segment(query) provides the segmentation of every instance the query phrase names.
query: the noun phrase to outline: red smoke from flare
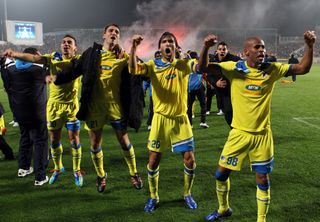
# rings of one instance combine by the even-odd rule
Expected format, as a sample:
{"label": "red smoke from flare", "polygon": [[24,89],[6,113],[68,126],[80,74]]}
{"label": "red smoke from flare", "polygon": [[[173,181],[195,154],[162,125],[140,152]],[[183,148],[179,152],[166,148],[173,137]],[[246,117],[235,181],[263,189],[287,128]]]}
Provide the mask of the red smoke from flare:
{"label": "red smoke from flare", "polygon": [[183,43],[185,39],[188,29],[185,26],[181,25],[173,25],[168,28],[168,31],[174,34],[177,39],[178,43],[179,46],[183,45]]}

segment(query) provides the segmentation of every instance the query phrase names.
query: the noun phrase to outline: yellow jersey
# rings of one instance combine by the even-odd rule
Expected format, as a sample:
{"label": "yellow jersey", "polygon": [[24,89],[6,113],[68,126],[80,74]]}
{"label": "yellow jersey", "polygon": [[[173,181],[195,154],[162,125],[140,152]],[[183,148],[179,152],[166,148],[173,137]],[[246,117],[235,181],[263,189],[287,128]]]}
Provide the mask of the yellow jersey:
{"label": "yellow jersey", "polygon": [[261,66],[265,68],[258,69],[249,67],[244,61],[240,61],[246,68],[247,73],[240,71],[236,67],[237,62],[231,61],[227,62],[218,63],[221,69],[222,74],[230,80],[231,86],[231,98],[233,110],[233,114],[232,127],[241,130],[251,132],[258,132],[262,131],[270,126],[270,116],[271,98],[275,83],[288,72],[290,65],[276,62],[272,63],[266,63]]}
{"label": "yellow jersey", "polygon": [[103,49],[101,52],[101,61],[99,75],[99,80],[94,83],[93,92],[92,96],[98,101],[105,103],[113,103],[120,104],[120,91],[121,77],[121,73],[123,69],[127,64],[129,56],[126,52],[123,59],[116,59],[116,54],[108,50]]}
{"label": "yellow jersey", "polygon": [[[60,85],[56,85],[52,83],[50,84],[49,85],[49,90],[50,92],[49,97],[49,101],[54,102],[64,103],[68,103],[73,102],[78,99],[78,92],[80,84],[80,77],[68,83]],[[43,55],[46,59],[50,69],[50,75],[58,75],[56,74],[62,71],[70,65],[72,59],[79,59],[81,55],[76,55],[76,56],[70,59],[65,59],[60,53],[54,52],[52,53]]]}
{"label": "yellow jersey", "polygon": [[145,63],[137,63],[136,74],[142,74],[150,77],[152,85],[152,94],[154,110],[155,113],[158,113],[167,117],[175,117],[185,115],[187,112],[188,83],[188,77],[191,72],[194,71],[195,64],[195,60],[175,59],[171,62],[166,62],[161,59],[157,59],[151,60]]}

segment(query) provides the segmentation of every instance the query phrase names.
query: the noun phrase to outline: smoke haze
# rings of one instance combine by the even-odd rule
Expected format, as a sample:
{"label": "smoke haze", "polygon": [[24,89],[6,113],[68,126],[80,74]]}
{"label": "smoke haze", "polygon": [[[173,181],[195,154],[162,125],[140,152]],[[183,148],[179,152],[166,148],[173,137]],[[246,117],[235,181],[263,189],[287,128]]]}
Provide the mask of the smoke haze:
{"label": "smoke haze", "polygon": [[[164,31],[171,31],[177,36],[179,43],[186,52],[189,49],[198,50],[205,34],[217,30],[218,34],[228,29],[234,30],[234,35],[239,35],[241,30],[248,29],[274,28],[274,32],[290,35],[302,35],[304,31],[309,29],[313,30],[318,21],[320,25],[320,20],[316,21],[319,18],[320,0],[262,0],[230,0],[226,1],[218,0],[178,0],[174,1],[168,0],[152,0],[140,3],[136,7],[136,12],[139,19],[129,27],[128,34],[142,34],[145,39],[141,47],[145,50],[152,50],[147,56],[151,56],[157,48],[158,39]],[[127,40],[126,46],[131,42]]]}

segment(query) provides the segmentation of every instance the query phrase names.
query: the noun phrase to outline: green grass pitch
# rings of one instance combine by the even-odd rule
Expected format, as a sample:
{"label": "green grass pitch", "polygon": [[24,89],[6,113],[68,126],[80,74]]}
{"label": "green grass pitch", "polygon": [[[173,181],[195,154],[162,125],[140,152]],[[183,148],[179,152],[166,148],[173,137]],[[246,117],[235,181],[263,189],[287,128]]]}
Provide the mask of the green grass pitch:
{"label": "green grass pitch", "polygon": [[[109,176],[105,193],[100,195],[96,190],[95,185],[96,176],[90,156],[87,132],[82,129],[81,136],[81,142],[83,149],[82,169],[85,173],[83,189],[76,188],[72,172],[72,161],[65,131],[63,136],[64,154],[63,161],[67,171],[60,176],[56,184],[37,187],[33,186],[34,179],[33,175],[22,179],[17,177],[17,161],[0,161],[0,221],[4,222],[69,221],[81,222],[96,221],[144,221],[149,222],[168,221],[203,221],[204,216],[216,208],[218,204],[215,192],[215,182],[213,176],[221,150],[227,138],[229,129],[226,124],[223,117],[212,114],[207,117],[208,129],[201,129],[199,125],[200,121],[198,103],[196,103],[197,111],[193,129],[195,139],[197,168],[193,194],[200,208],[191,211],[185,207],[182,200],[183,184],[183,165],[181,155],[176,155],[168,151],[164,153],[160,168],[160,181],[159,185],[160,207],[150,216],[142,211],[148,196],[148,189],[146,167],[148,156],[146,145],[148,134],[145,121],[139,133],[129,130],[129,136],[136,150],[138,168],[144,182],[143,190],[135,190],[131,185],[129,174],[119,146],[110,127],[105,127],[103,143],[105,166]],[[320,135],[320,65],[314,65],[309,75],[297,77],[297,82],[293,84],[283,84],[279,81],[276,85],[272,101],[272,112],[271,116],[275,147],[275,168],[271,176],[271,203],[268,215],[268,221],[277,222],[293,222],[297,221],[312,222],[320,221],[320,185],[319,181],[320,169],[320,157],[319,153]],[[230,203],[234,213],[228,221],[247,222],[256,220],[255,180],[247,162],[241,172],[235,172],[231,174],[231,184]],[[8,125],[8,132],[5,138],[14,149],[17,156],[19,134],[18,129]],[[5,92],[0,90],[0,99],[6,108],[5,118],[7,123],[12,120],[12,115],[9,109]],[[54,165],[50,160],[49,169]]]}

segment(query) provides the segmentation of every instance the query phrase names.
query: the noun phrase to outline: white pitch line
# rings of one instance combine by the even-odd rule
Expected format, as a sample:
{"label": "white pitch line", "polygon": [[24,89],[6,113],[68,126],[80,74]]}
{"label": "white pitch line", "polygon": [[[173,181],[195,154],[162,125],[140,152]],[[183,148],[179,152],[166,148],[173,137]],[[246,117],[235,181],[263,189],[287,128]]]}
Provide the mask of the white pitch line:
{"label": "white pitch line", "polygon": [[299,122],[301,122],[309,126],[316,127],[314,128],[320,129],[320,127],[317,125],[312,124],[307,121],[303,120],[305,119],[309,119],[307,120],[314,119],[320,119],[318,118],[313,118],[309,117],[311,118],[292,118],[295,120]]}

